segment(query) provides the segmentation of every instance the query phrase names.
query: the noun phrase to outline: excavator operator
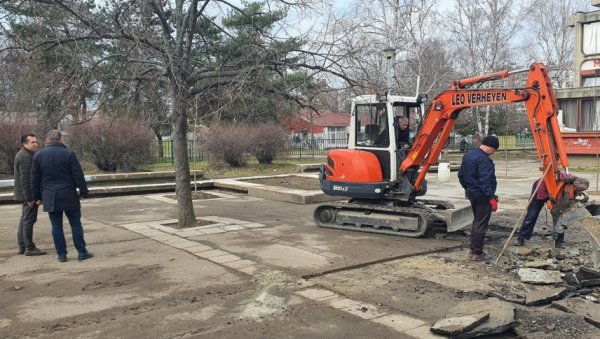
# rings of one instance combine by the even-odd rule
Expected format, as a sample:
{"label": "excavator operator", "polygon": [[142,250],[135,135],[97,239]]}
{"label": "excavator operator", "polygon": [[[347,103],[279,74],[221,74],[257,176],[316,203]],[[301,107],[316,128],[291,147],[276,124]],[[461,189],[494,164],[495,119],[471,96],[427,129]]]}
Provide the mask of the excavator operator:
{"label": "excavator operator", "polygon": [[402,148],[403,145],[409,146],[410,133],[408,126],[408,119],[405,117],[396,118],[398,119],[397,141],[398,148]]}

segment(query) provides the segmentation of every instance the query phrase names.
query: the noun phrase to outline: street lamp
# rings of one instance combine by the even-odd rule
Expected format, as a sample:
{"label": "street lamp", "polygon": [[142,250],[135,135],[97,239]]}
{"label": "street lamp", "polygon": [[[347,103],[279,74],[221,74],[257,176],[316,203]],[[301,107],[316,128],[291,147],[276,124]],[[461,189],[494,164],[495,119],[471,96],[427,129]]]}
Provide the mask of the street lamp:
{"label": "street lamp", "polygon": [[392,83],[391,82],[391,67],[392,59],[394,58],[395,54],[395,49],[391,47],[388,47],[383,50],[384,55],[387,60],[387,85],[386,92],[388,97],[390,96],[391,92]]}

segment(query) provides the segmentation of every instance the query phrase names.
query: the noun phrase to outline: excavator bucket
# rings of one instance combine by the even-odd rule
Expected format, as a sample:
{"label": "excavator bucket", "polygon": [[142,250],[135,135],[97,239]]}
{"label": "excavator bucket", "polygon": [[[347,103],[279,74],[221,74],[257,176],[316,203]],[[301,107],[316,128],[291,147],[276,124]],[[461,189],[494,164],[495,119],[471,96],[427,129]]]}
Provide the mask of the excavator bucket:
{"label": "excavator bucket", "polygon": [[563,213],[560,223],[567,226],[567,228],[578,228],[585,231],[591,246],[592,252],[591,256],[594,268],[596,269],[600,268],[600,215],[591,215],[593,214],[600,214],[600,205],[593,203],[585,205],[580,203],[576,203]]}
{"label": "excavator bucket", "polygon": [[474,218],[471,206],[467,205],[468,206],[457,207],[452,209],[448,209],[443,211],[443,218],[447,226],[447,232],[454,232],[459,231],[465,229],[470,226]]}

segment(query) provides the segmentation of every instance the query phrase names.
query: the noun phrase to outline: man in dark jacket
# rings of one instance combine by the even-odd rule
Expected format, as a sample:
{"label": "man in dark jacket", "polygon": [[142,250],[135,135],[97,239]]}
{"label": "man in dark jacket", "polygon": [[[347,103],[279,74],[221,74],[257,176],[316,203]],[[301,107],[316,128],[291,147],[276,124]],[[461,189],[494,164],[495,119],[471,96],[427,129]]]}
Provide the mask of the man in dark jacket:
{"label": "man in dark jacket", "polygon": [[14,161],[14,200],[22,203],[22,213],[19,222],[17,239],[18,237],[19,254],[23,254],[30,256],[43,255],[47,253],[38,249],[33,241],[33,226],[37,220],[38,204],[34,198],[32,193],[31,180],[31,172],[32,162],[34,154],[39,148],[37,139],[34,134],[29,133],[21,136],[21,141],[22,147],[17,154]]}
{"label": "man in dark jacket", "polygon": [[[64,145],[61,132],[57,130],[52,130],[47,133],[46,146],[33,157],[32,172],[32,183],[34,199],[43,201],[44,211],[48,213],[52,228],[52,234],[59,262],[67,261],[67,251],[63,228],[63,212],[67,217],[71,226],[73,242],[78,254],[78,260],[84,260],[94,257],[92,253],[87,251],[81,221],[81,211],[80,198],[87,198],[88,192],[82,169],[74,152],[70,150]],[[79,196],[76,189],[79,188]]]}
{"label": "man in dark jacket", "polygon": [[497,137],[493,136],[486,136],[480,146],[464,155],[458,175],[459,180],[466,193],[471,205],[474,216],[474,220],[471,229],[470,254],[471,259],[477,261],[486,261],[492,258],[483,252],[484,239],[488,226],[492,211],[496,211],[498,206],[495,194],[497,183],[496,184],[495,167],[493,161],[488,157],[499,148],[499,142]]}

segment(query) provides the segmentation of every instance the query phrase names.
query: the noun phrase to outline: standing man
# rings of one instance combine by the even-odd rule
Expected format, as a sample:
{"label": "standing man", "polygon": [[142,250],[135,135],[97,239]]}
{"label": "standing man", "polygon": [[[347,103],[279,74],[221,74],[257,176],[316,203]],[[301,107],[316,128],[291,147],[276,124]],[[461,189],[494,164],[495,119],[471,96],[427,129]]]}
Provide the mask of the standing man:
{"label": "standing man", "polygon": [[70,150],[64,145],[61,132],[57,130],[50,130],[47,135],[45,148],[40,151],[33,157],[32,174],[32,182],[34,199],[43,201],[44,211],[48,213],[52,228],[52,234],[59,262],[67,262],[67,251],[63,228],[63,212],[67,217],[71,227],[74,246],[78,252],[78,260],[85,260],[93,257],[92,253],[87,251],[81,220],[81,212],[80,199],[87,198],[88,192],[82,169],[74,152]]}
{"label": "standing man", "polygon": [[38,249],[33,241],[33,226],[37,220],[38,204],[34,198],[32,191],[31,178],[31,170],[34,153],[39,149],[37,138],[34,134],[29,133],[21,136],[21,141],[22,147],[17,154],[14,161],[14,200],[22,203],[22,213],[19,222],[17,238],[18,238],[19,254],[24,254],[27,256],[35,256],[47,254],[46,252]]}
{"label": "standing man", "polygon": [[477,261],[486,261],[491,259],[492,257],[483,252],[484,239],[489,223],[492,211],[496,211],[498,207],[497,200],[495,193],[497,185],[495,173],[495,167],[493,161],[488,157],[492,154],[499,148],[499,141],[497,137],[493,136],[486,136],[479,147],[471,151],[464,155],[458,175],[459,180],[466,193],[471,205],[474,217],[471,229],[470,252],[471,259]]}

